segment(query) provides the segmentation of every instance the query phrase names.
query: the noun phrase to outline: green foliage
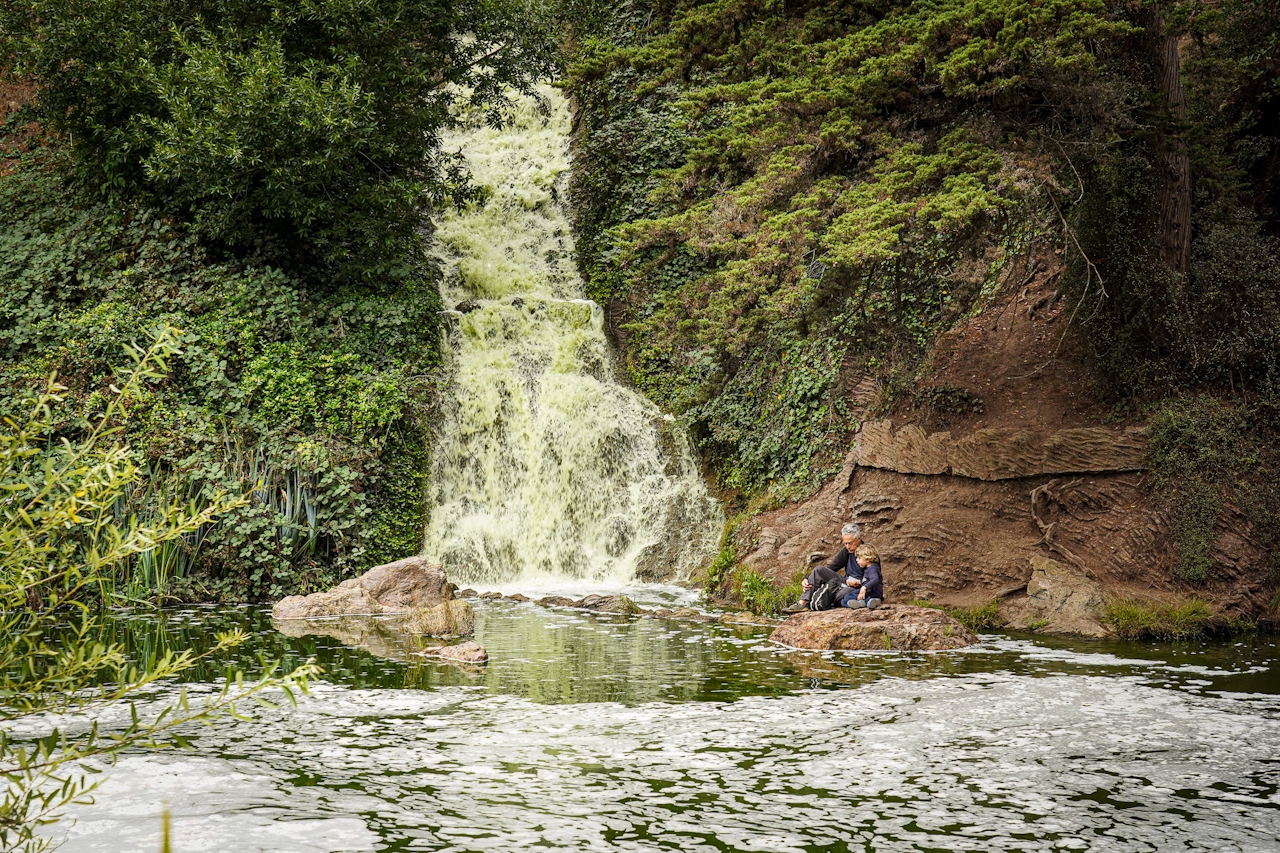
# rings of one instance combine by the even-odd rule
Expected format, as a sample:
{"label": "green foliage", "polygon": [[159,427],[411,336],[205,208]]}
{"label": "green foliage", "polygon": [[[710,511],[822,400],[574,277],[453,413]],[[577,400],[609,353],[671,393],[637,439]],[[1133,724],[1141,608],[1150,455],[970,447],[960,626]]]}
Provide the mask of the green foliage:
{"label": "green foliage", "polygon": [[733,580],[740,598],[749,611],[758,615],[773,615],[796,600],[800,593],[800,584],[796,582],[780,589],[776,587],[770,579],[757,571],[744,566],[738,566],[733,573]]}
{"label": "green foliage", "polygon": [[1253,524],[1263,547],[1273,549],[1280,524],[1280,487],[1274,474],[1280,469],[1273,438],[1280,424],[1264,399],[1251,405],[1240,400],[1231,405],[1209,396],[1168,398],[1152,412],[1148,450],[1157,490],[1168,499],[1173,513],[1178,545],[1178,574],[1188,581],[1202,582],[1210,576],[1217,524],[1228,501]]}
{"label": "green foliage", "polygon": [[1073,252],[1076,293],[1086,277],[1086,255],[1101,278],[1102,290],[1086,294],[1090,309],[1080,313],[1106,388],[1117,396],[1163,394],[1204,383],[1235,388],[1273,372],[1280,347],[1280,246],[1277,242],[1276,216],[1280,209],[1280,176],[1273,167],[1280,142],[1280,54],[1275,50],[1280,24],[1280,6],[1249,0],[1182,0],[1160,4],[1166,33],[1180,37],[1181,73],[1187,116],[1170,132],[1188,154],[1193,185],[1191,267],[1186,277],[1171,273],[1157,258],[1163,181],[1158,130],[1168,123],[1160,97],[1151,97],[1158,81],[1149,38],[1128,40],[1112,60],[1128,105],[1110,143],[1077,162],[1081,198],[1075,215],[1084,256]]}
{"label": "green foliage", "polygon": [[812,487],[828,473],[827,467],[810,466],[819,450],[828,450],[828,462],[839,459],[847,437],[858,425],[833,407],[831,396],[843,352],[830,341],[798,342],[767,360],[762,349],[727,382],[719,395],[691,411],[704,424],[703,443],[722,472],[722,485],[746,489],[765,481],[776,488],[789,486]]}
{"label": "green foliage", "polygon": [[660,404],[683,415],[730,485],[744,489],[813,487],[842,453],[857,424],[827,400],[845,376],[879,372],[881,364],[916,361],[938,332],[968,309],[981,289],[952,275],[960,260],[983,258],[986,247],[1001,242],[1013,214],[1051,173],[1044,152],[1006,137],[1037,138],[1052,115],[1052,133],[1089,126],[1111,102],[1073,98],[1066,84],[1091,85],[1098,79],[1097,43],[1130,32],[1100,1],[1035,0],[835,3],[821,0],[784,4],[715,0],[597,9],[572,59],[570,85],[583,107],[583,130],[574,187],[582,261],[593,297],[608,304],[625,337],[625,358],[638,385]]}
{"label": "green foliage", "polygon": [[1101,615],[1107,626],[1118,636],[1124,639],[1187,640],[1204,636],[1214,626],[1216,618],[1212,608],[1203,600],[1191,599],[1175,604],[1160,602],[1146,602],[1133,599],[1114,599],[1104,605]]}
{"label": "green foliage", "polygon": [[[245,685],[240,674],[229,671],[222,690],[193,705],[184,694],[176,704],[143,713],[131,704],[158,682],[187,672],[203,660],[218,659],[248,639],[243,631],[222,632],[204,653],[166,651],[140,662],[128,658],[122,645],[105,639],[100,607],[123,603],[121,581],[133,562],[200,530],[239,503],[219,494],[200,509],[167,502],[159,504],[148,523],[121,523],[114,508],[140,476],[132,453],[120,441],[129,406],[163,375],[166,360],[180,352],[172,329],[163,333],[149,351],[134,349],[135,367],[118,375],[99,416],[87,423],[80,436],[59,435],[55,413],[67,389],[51,380],[44,391],[25,401],[23,414],[5,419],[0,440],[0,610],[0,766],[7,787],[0,799],[0,847],[32,853],[49,848],[50,839],[36,834],[71,803],[90,801],[95,785],[83,763],[91,759],[110,759],[124,749],[183,743],[178,727],[226,713],[243,718],[236,706],[250,699],[268,704],[261,694],[278,687],[290,701],[317,668],[308,663],[283,676],[277,664],[268,664],[258,682]],[[98,721],[126,704],[130,711],[126,723],[99,725]],[[30,733],[15,734],[10,724],[21,719]]]}
{"label": "green foliage", "polygon": [[439,131],[450,122],[449,108],[459,98],[495,110],[508,86],[526,86],[553,68],[553,43],[534,5],[503,0],[330,0],[324,2],[163,0],[13,0],[0,5],[0,29],[16,73],[34,78],[41,92],[33,110],[40,121],[69,142],[87,183],[109,194],[143,194],[156,206],[189,220],[196,235],[239,248],[260,246],[298,266],[321,260],[328,274],[374,280],[409,275],[424,201],[445,196],[460,176],[438,160]]}
{"label": "green foliage", "polygon": [[[1230,197],[1213,199],[1205,192],[1197,196],[1198,224],[1193,235],[1190,275],[1178,276],[1153,259],[1151,247],[1156,243],[1156,223],[1152,210],[1158,210],[1158,174],[1151,168],[1147,149],[1140,145],[1085,168],[1087,194],[1080,208],[1082,245],[1089,257],[1096,259],[1106,292],[1105,299],[1089,293],[1079,295],[1090,310],[1081,313],[1090,349],[1100,369],[1100,385],[1114,396],[1149,396],[1205,382],[1233,389],[1258,381],[1277,368],[1280,349],[1280,241],[1265,231],[1256,214]],[[1087,273],[1077,262],[1072,287],[1079,288]]]}
{"label": "green foliage", "polygon": [[718,554],[706,570],[706,580],[704,586],[707,592],[712,593],[719,591],[737,564],[737,556],[735,550],[731,547],[724,547]]}
{"label": "green foliage", "polygon": [[947,613],[973,631],[992,630],[1003,628],[1007,622],[1000,611],[999,600],[993,599],[985,604],[962,608],[945,608]]}
{"label": "green foliage", "polygon": [[156,324],[170,324],[185,330],[169,376],[133,402],[128,438],[146,459],[147,480],[119,501],[120,518],[148,518],[161,494],[199,503],[218,491],[250,495],[249,502],[222,515],[218,523],[158,551],[137,565],[135,595],[235,600],[275,597],[327,584],[381,556],[397,558],[419,551],[424,514],[427,429],[423,412],[438,361],[435,312],[440,304],[427,268],[405,282],[350,283],[319,290],[288,272],[256,262],[219,260],[184,225],[140,207],[83,201],[68,183],[66,158],[57,151],[36,150],[0,183],[0,411],[27,391],[31,378],[56,370],[70,389],[65,429],[100,410],[113,361],[129,340],[144,340]]}

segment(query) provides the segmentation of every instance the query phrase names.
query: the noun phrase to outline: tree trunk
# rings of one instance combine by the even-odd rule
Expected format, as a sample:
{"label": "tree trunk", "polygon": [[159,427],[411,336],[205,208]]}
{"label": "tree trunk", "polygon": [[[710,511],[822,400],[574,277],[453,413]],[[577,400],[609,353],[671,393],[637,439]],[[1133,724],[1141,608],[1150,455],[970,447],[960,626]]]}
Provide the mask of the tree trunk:
{"label": "tree trunk", "polygon": [[1159,227],[1161,260],[1173,271],[1182,275],[1188,274],[1190,268],[1191,240],[1191,177],[1187,144],[1183,136],[1186,120],[1186,104],[1181,79],[1178,37],[1164,34],[1162,20],[1157,9],[1153,14],[1152,32],[1156,48],[1160,115],[1157,151],[1163,174]]}

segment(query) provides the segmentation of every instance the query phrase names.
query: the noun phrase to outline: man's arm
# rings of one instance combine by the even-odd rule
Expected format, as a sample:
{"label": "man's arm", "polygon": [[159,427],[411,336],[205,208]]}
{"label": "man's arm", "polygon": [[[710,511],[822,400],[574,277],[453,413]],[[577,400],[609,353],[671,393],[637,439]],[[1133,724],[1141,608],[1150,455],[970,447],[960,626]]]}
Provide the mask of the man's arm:
{"label": "man's arm", "polygon": [[[824,567],[835,572],[840,573],[845,571],[848,560],[848,552],[846,548],[842,547],[840,551]],[[802,579],[802,589],[808,592],[812,586],[810,579],[813,573],[812,572]]]}
{"label": "man's arm", "polygon": [[844,572],[847,567],[849,555],[847,548],[842,547],[838,553],[825,565],[827,569],[837,572]]}

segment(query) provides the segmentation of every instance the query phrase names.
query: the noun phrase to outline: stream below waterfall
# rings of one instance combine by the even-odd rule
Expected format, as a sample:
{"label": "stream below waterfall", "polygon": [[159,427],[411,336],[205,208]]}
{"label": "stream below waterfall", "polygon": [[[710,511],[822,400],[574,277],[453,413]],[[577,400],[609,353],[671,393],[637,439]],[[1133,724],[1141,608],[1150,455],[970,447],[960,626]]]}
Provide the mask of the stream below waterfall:
{"label": "stream below waterfall", "polygon": [[[1226,642],[1153,645],[990,634],[974,649],[942,653],[804,653],[773,646],[766,630],[593,614],[507,601],[478,601],[476,639],[490,650],[490,664],[472,671],[410,655],[379,656],[325,637],[289,638],[275,631],[265,608],[196,608],[119,616],[110,629],[139,656],[165,648],[202,648],[220,628],[244,627],[254,638],[231,663],[253,670],[258,654],[299,662],[313,655],[326,671],[296,710],[255,710],[255,721],[192,728],[190,751],[127,754],[109,771],[96,805],[81,807],[53,830],[65,853],[157,851],[161,808],[172,810],[174,851],[605,851],[1170,851],[1275,851],[1280,832],[1280,653],[1271,635]],[[697,603],[695,593],[671,586],[632,586],[624,591],[645,606]],[[195,694],[216,689],[222,665],[192,672],[186,687]],[[179,685],[164,685],[156,698],[174,697]]]}

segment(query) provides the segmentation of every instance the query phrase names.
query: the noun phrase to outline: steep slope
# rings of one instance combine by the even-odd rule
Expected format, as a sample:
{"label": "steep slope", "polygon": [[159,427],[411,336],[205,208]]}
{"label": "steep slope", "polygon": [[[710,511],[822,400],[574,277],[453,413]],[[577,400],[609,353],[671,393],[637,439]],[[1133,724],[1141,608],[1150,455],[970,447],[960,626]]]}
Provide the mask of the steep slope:
{"label": "steep slope", "polygon": [[[928,599],[947,606],[975,606],[999,598],[1011,626],[1077,633],[1099,633],[1095,610],[1109,596],[1172,601],[1199,595],[1221,610],[1265,615],[1275,586],[1264,570],[1271,556],[1243,514],[1229,509],[1219,521],[1211,557],[1215,569],[1203,583],[1178,578],[1175,529],[1165,502],[1152,492],[1144,424],[1113,424],[1091,392],[1091,380],[1072,347],[1063,343],[1073,306],[1060,299],[1056,284],[1060,269],[1050,257],[1028,271],[1025,264],[1011,268],[1004,294],[987,310],[941,336],[912,398],[945,401],[941,406],[902,401],[880,419],[868,413],[875,399],[859,399],[862,426],[839,474],[810,499],[756,516],[735,530],[733,542],[745,565],[784,585],[838,549],[840,524],[856,521],[883,556],[892,600]],[[947,399],[967,402],[947,408]]]}

